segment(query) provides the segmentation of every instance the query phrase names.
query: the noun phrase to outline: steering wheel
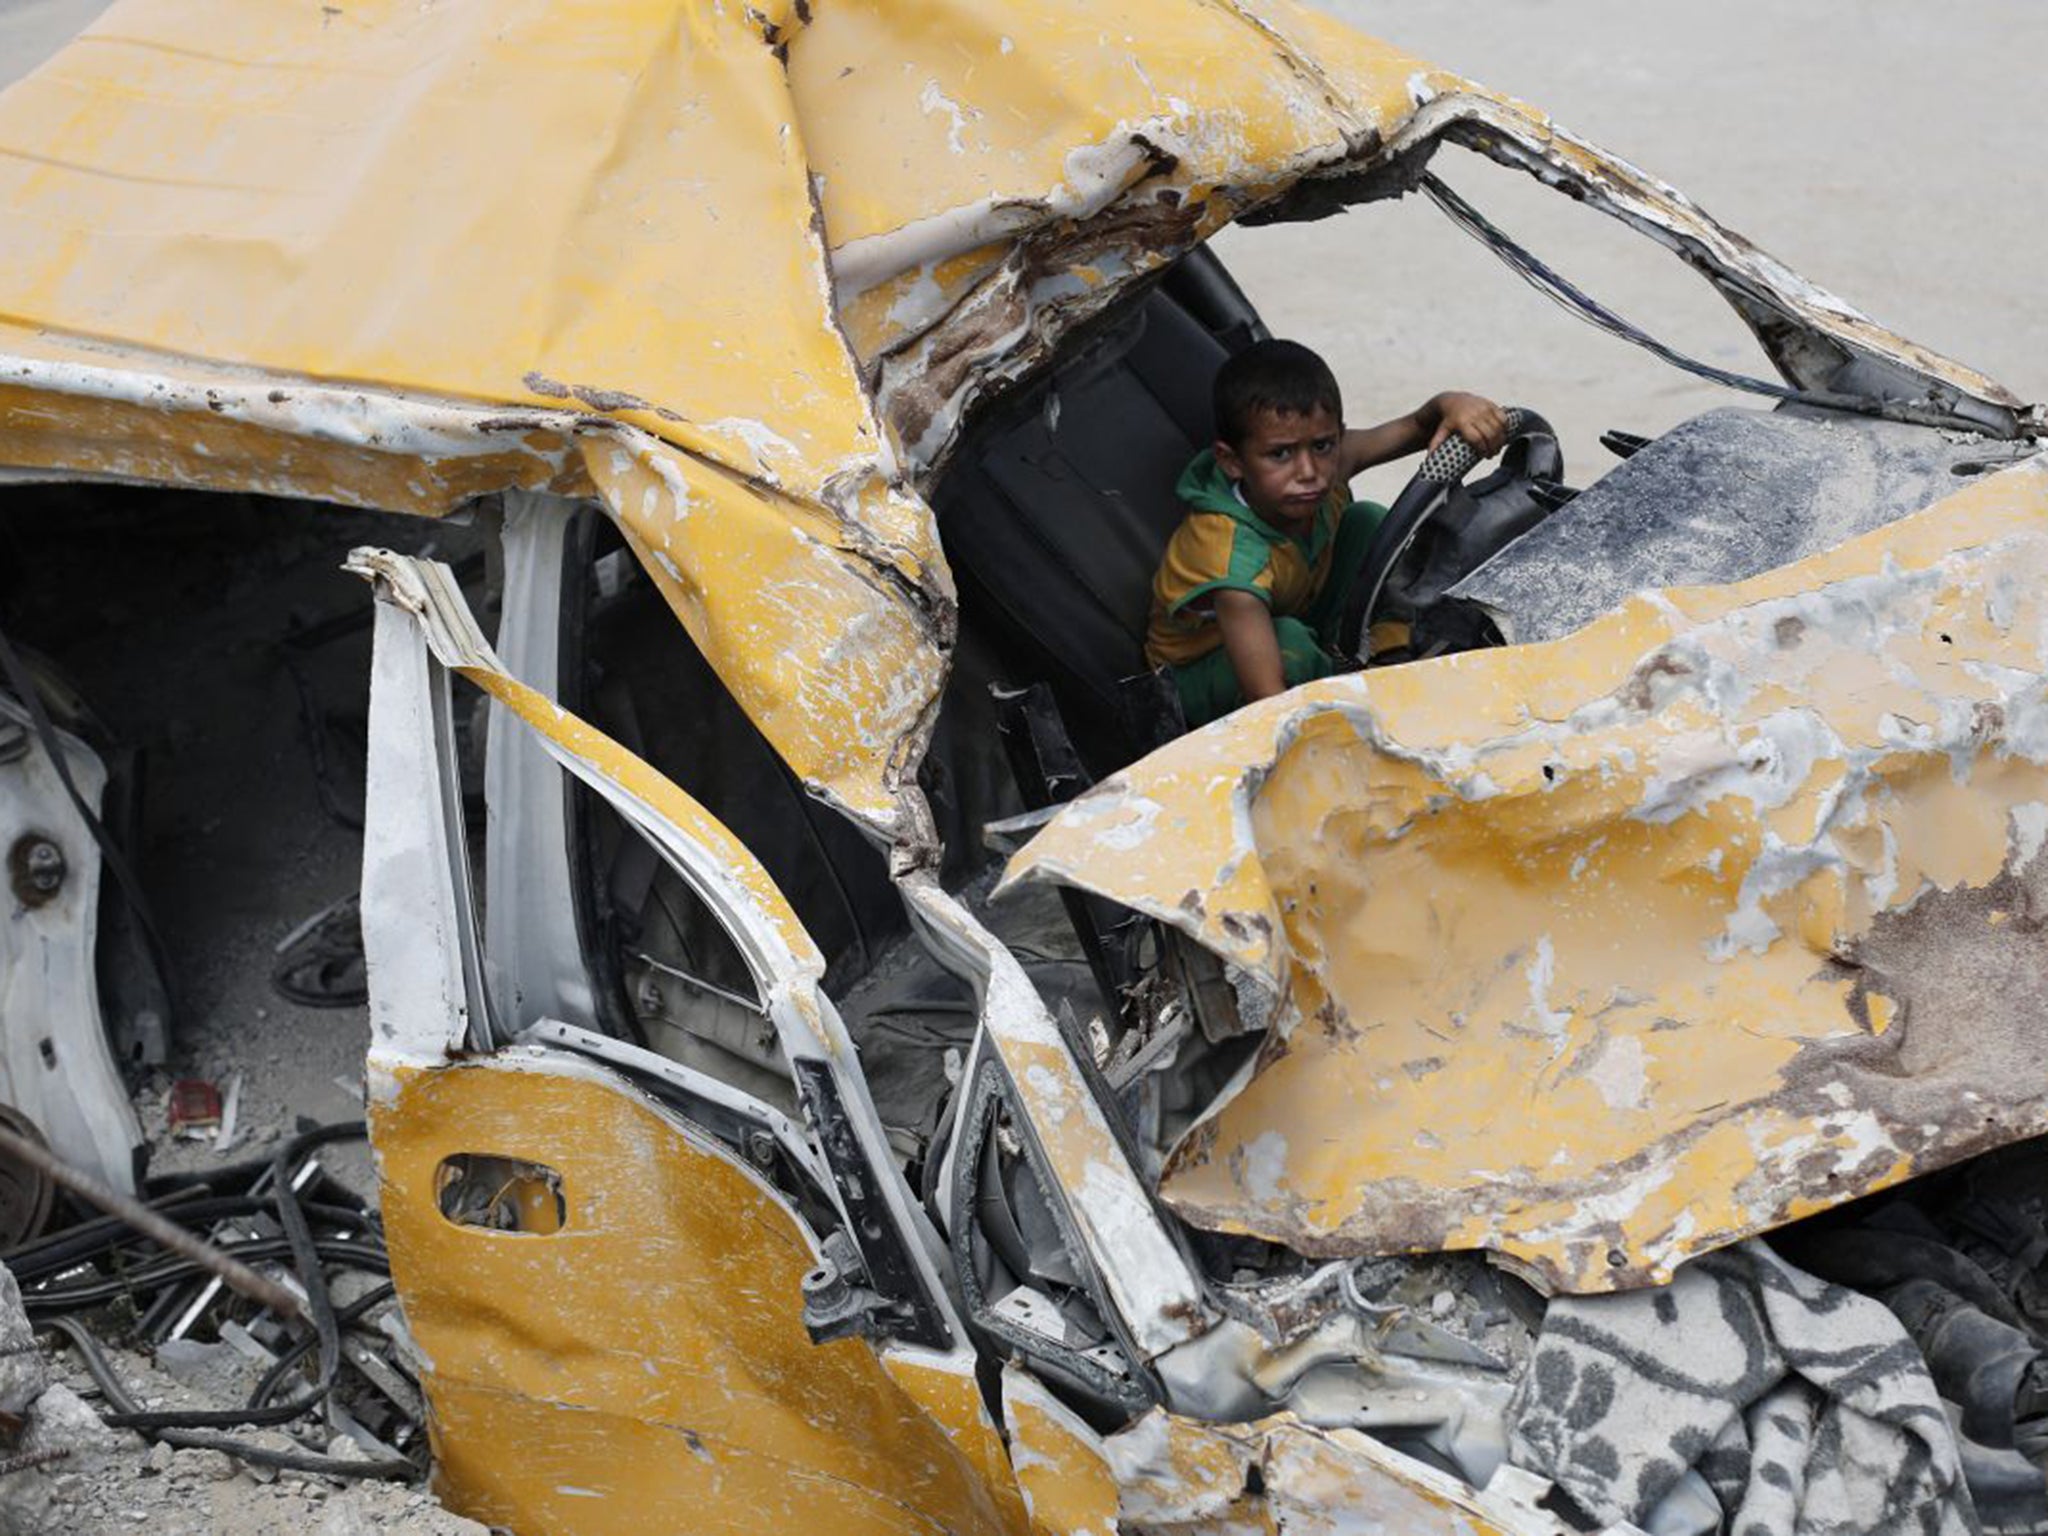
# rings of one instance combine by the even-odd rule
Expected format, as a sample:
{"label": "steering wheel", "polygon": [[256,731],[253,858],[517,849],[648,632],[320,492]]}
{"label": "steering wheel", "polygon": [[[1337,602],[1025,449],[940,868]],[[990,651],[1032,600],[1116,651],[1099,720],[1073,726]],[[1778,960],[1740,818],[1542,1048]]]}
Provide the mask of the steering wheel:
{"label": "steering wheel", "polygon": [[[1437,446],[1423,460],[1374,533],[1354,579],[1336,636],[1343,654],[1368,662],[1364,642],[1391,575],[1425,529],[1450,503],[1467,474],[1482,460],[1479,452],[1454,433]],[[1526,478],[1535,471],[1533,461],[1541,457],[1539,439],[1555,457],[1555,434],[1547,422],[1534,411],[1520,407],[1505,408],[1508,438],[1502,453],[1501,478]]]}

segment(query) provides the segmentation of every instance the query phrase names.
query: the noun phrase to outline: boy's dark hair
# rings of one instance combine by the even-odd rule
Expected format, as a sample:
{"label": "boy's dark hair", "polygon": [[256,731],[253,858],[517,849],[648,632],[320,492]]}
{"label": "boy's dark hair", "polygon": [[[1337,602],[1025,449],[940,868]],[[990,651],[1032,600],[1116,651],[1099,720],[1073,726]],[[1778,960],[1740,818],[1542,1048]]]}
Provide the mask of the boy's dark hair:
{"label": "boy's dark hair", "polygon": [[1241,444],[1260,410],[1303,416],[1323,407],[1342,419],[1341,395],[1334,375],[1321,357],[1306,346],[1289,340],[1272,339],[1257,342],[1228,358],[1214,380],[1212,402],[1217,439],[1233,446]]}

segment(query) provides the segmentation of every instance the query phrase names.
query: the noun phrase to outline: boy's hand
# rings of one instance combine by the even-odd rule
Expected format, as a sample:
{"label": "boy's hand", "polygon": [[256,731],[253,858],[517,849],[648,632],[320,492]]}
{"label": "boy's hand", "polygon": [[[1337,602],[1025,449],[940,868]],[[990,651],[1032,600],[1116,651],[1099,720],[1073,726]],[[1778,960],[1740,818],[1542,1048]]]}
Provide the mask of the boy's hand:
{"label": "boy's hand", "polygon": [[1428,443],[1428,449],[1433,450],[1451,436],[1456,434],[1484,457],[1491,457],[1505,447],[1508,431],[1506,416],[1499,406],[1481,396],[1463,392],[1449,391],[1436,396],[1430,403],[1436,413],[1436,425]]}
{"label": "boy's hand", "polygon": [[1505,412],[1491,401],[1470,393],[1451,391],[1431,398],[1412,412],[1372,427],[1345,431],[1342,441],[1339,479],[1348,480],[1360,471],[1407,455],[1432,450],[1455,433],[1486,458],[1504,448],[1508,434]]}

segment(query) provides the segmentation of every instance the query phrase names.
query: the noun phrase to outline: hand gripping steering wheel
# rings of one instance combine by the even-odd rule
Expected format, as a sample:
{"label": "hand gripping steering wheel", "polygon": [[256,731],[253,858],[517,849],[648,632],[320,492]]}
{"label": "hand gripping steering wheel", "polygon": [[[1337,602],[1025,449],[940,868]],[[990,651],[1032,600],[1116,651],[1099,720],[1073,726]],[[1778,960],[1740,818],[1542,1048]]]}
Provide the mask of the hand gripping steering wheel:
{"label": "hand gripping steering wheel", "polygon": [[[1428,453],[1375,531],[1355,576],[1336,637],[1342,654],[1365,661],[1364,641],[1391,574],[1430,522],[1450,503],[1452,493],[1481,459],[1480,453],[1455,433]],[[1555,437],[1548,423],[1531,410],[1510,406],[1503,411],[1507,426],[1507,443],[1501,455],[1506,462],[1518,441],[1538,436]]]}

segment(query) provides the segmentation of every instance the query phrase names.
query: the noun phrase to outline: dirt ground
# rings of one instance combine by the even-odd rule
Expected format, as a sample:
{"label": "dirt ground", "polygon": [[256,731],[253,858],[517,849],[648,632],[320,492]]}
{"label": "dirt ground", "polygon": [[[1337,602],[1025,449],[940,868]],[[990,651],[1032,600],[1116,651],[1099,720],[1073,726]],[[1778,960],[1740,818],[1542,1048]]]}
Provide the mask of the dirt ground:
{"label": "dirt ground", "polygon": [[[1332,0],[1327,8],[1356,25],[1550,110],[1561,123],[1655,173],[1798,270],[1904,335],[1989,373],[2030,399],[2048,397],[2048,305],[2038,277],[2044,224],[2039,147],[2048,137],[2048,96],[2034,82],[2048,48],[2048,7],[2031,0],[1991,0],[1937,7],[1914,0],[1725,0],[1710,6],[1649,6],[1617,0]],[[1320,347],[1338,367],[1354,423],[1402,412],[1436,388],[1460,386],[1542,410],[1560,430],[1570,480],[1584,484],[1611,464],[1596,437],[1609,426],[1650,435],[1705,407],[1745,401],[1685,376],[1550,307],[1419,198],[1315,224],[1226,232],[1217,245],[1276,331]],[[176,1067],[221,1081],[241,1071],[249,1095],[242,1149],[272,1145],[302,1115],[324,1120],[350,1114],[365,1032],[360,1010],[309,1015],[271,1000],[261,973],[279,929],[348,888],[352,840],[321,817],[288,729],[258,772],[288,786],[303,900],[250,893],[270,925],[248,927],[249,970],[225,964],[198,979],[203,1016]],[[1759,353],[1713,291],[1660,248],[1518,176],[1451,149],[1436,167],[1496,223],[1627,318],[1711,364],[1768,373]],[[69,1530],[208,1529],[250,1536],[270,1530],[457,1529],[411,1489],[345,1491],[316,1479],[255,1480],[197,1452],[153,1458],[129,1436],[99,1456],[91,1520]],[[103,8],[101,0],[0,0],[0,85],[27,71]],[[183,827],[195,882],[229,859],[204,818]],[[208,764],[169,713],[158,724],[196,781]],[[281,680],[245,667],[288,726],[290,699]],[[1388,497],[1405,475],[1383,470],[1363,489]],[[169,1147],[158,1167],[189,1163],[207,1152]],[[142,1104],[153,1131],[163,1123],[160,1097]]]}

